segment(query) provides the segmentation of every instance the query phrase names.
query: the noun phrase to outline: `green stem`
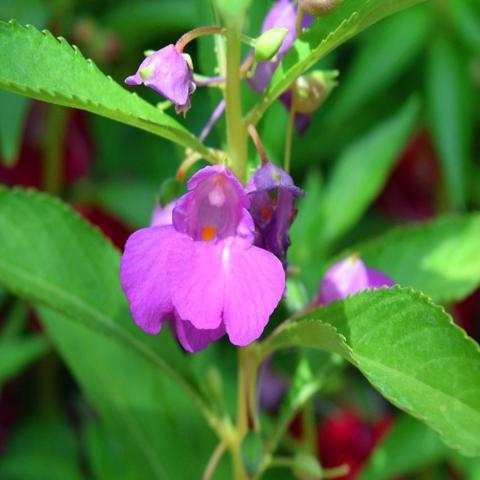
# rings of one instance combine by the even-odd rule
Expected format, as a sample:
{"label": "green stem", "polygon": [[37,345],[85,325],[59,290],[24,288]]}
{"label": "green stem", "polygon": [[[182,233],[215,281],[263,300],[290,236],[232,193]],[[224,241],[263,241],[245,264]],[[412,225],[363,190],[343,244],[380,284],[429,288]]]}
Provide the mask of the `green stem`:
{"label": "green stem", "polygon": [[248,477],[245,471],[241,455],[241,447],[242,441],[248,430],[248,405],[247,398],[248,378],[247,374],[248,368],[248,351],[244,348],[238,348],[238,368],[237,391],[237,409],[236,430],[233,440],[230,445],[234,470],[234,480],[246,480]]}
{"label": "green stem", "polygon": [[247,139],[246,128],[243,120],[241,103],[240,88],[241,87],[239,74],[240,68],[241,53],[240,42],[240,23],[235,23],[228,26],[226,34],[227,44],[227,73],[225,94],[226,104],[227,139],[228,145],[229,165],[243,184],[246,180],[247,156]]}
{"label": "green stem", "polygon": [[301,413],[301,419],[303,434],[303,442],[306,447],[311,454],[315,456],[317,455],[317,445],[316,428],[315,415],[312,400],[309,400],[305,405]]}

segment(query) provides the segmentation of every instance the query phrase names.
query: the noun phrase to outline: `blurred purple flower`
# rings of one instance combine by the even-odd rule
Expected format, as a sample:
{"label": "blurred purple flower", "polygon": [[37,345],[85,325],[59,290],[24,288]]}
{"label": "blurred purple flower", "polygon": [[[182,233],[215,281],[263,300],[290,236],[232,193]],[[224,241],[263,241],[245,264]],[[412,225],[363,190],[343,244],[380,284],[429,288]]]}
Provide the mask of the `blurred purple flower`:
{"label": "blurred purple flower", "polygon": [[177,112],[186,112],[190,107],[190,97],[194,93],[196,86],[193,80],[193,74],[188,62],[184,54],[178,52],[174,45],[170,44],[146,57],[134,75],[128,77],[124,82],[129,85],[144,85],[154,90],[175,104]]}
{"label": "blurred purple flower", "polygon": [[[287,32],[280,48],[277,53],[275,62],[268,61],[260,62],[257,67],[254,75],[249,81],[250,86],[259,93],[262,93],[268,85],[281,60],[292,46],[296,38],[297,8],[291,0],[277,0],[269,11],[266,16],[262,26],[262,32],[275,28],[286,28]],[[302,28],[306,28],[313,22],[313,17],[305,14],[302,19]]]}
{"label": "blurred purple flower", "polygon": [[295,199],[303,194],[302,190],[295,186],[291,177],[282,169],[268,162],[257,169],[247,185],[247,190],[250,200],[250,206],[249,210],[254,220],[256,230],[255,245],[270,251],[281,260],[286,268],[286,255],[290,242],[288,231],[296,215]]}
{"label": "blurred purple flower", "polygon": [[370,288],[379,288],[383,286],[390,287],[395,283],[388,277],[381,272],[367,267],[362,260],[355,256],[351,256],[332,266],[325,274],[321,282],[320,287],[314,302],[315,305],[326,305],[333,301],[338,300]]}
{"label": "blurred purple flower", "polygon": [[173,210],[175,206],[175,202],[173,201],[163,206],[160,204],[156,205],[153,211],[151,220],[150,225],[151,227],[155,226],[166,225],[172,225],[173,221]]}
{"label": "blurred purple flower", "polygon": [[134,320],[146,333],[157,334],[165,320],[169,321],[183,347],[189,351],[198,351],[226,333],[233,344],[241,346],[251,343],[260,336],[271,314],[281,298],[285,287],[285,275],[281,263],[269,252],[253,245],[254,231],[253,221],[247,210],[249,202],[246,192],[233,174],[223,167],[215,166],[201,169],[188,182],[188,192],[177,201],[173,213],[173,225],[154,226],[137,231],[129,238],[121,262],[121,280],[123,289],[129,301]]}

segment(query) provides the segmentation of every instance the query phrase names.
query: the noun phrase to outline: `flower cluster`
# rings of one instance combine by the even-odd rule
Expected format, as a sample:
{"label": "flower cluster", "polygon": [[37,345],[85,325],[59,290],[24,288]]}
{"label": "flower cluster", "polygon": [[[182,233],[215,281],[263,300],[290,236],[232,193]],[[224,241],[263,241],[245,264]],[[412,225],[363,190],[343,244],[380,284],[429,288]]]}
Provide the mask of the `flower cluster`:
{"label": "flower cluster", "polygon": [[[152,226],[135,232],[128,240],[121,263],[121,276],[122,286],[129,301],[134,320],[147,333],[158,334],[165,320],[169,323],[184,348],[189,351],[198,351],[226,334],[234,345],[248,345],[259,337],[283,294],[285,287],[285,273],[282,263],[275,255],[284,255],[286,248],[284,241],[291,218],[284,220],[280,218],[284,209],[268,205],[276,219],[270,228],[257,232],[252,214],[256,219],[256,193],[266,193],[265,186],[277,189],[276,195],[281,195],[283,188],[282,179],[287,182],[287,191],[295,190],[290,179],[283,176],[274,183],[267,179],[266,186],[259,181],[264,175],[264,169],[256,173],[257,190],[251,185],[247,191],[227,168],[212,165],[197,172],[188,183],[188,192],[176,201],[172,214],[156,215]],[[267,239],[275,235],[275,241],[256,241],[263,233]],[[256,245],[273,245],[272,251]],[[268,166],[273,173],[278,171],[272,166]],[[251,214],[248,209],[255,204]],[[255,201],[250,203],[250,195]]]}

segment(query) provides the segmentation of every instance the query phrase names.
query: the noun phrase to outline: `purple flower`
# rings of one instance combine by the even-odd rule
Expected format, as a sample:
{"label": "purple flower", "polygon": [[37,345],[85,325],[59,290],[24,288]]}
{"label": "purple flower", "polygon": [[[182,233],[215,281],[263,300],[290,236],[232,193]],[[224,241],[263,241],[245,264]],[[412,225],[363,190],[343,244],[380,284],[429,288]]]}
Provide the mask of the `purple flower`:
{"label": "purple flower", "polygon": [[[260,62],[257,67],[254,75],[249,81],[250,86],[259,93],[262,93],[268,85],[281,60],[292,46],[296,38],[296,31],[297,9],[291,0],[277,0],[269,11],[266,16],[262,26],[262,33],[274,28],[286,28],[287,32],[280,48],[277,53],[275,62],[268,61]],[[313,19],[310,15],[304,15],[302,21],[302,27],[306,28],[312,23]]]}
{"label": "purple flower", "polygon": [[292,179],[285,171],[272,163],[268,162],[257,169],[247,185],[247,189],[250,200],[250,212],[254,220],[256,229],[255,245],[270,251],[281,260],[286,268],[286,255],[290,242],[288,231],[296,215],[295,199],[303,194],[302,190],[295,186]]}
{"label": "purple flower", "polygon": [[251,343],[260,336],[271,314],[282,297],[285,286],[285,274],[280,261],[269,252],[253,245],[254,225],[248,210],[249,202],[246,192],[233,174],[222,166],[204,167],[188,181],[188,192],[177,201],[173,213],[173,225],[154,226],[137,231],[128,239],[121,263],[121,280],[123,289],[129,301],[134,321],[147,333],[155,334],[159,332],[164,321],[168,320],[185,350],[198,351],[226,333],[233,344],[241,346]]}
{"label": "purple flower", "polygon": [[175,104],[177,112],[186,112],[190,107],[190,97],[194,92],[196,87],[193,78],[193,74],[186,57],[183,53],[178,52],[174,45],[170,44],[146,57],[134,75],[128,77],[124,82],[129,85],[144,85],[151,88]]}
{"label": "purple flower", "polygon": [[317,305],[325,305],[333,301],[341,299],[369,288],[379,288],[383,286],[391,287],[394,283],[392,280],[381,272],[367,267],[362,260],[355,256],[351,256],[332,266],[325,274],[320,285],[314,304]]}
{"label": "purple flower", "polygon": [[152,215],[150,226],[172,225],[173,221],[173,210],[175,206],[175,202],[173,201],[164,206],[157,204],[154,209]]}

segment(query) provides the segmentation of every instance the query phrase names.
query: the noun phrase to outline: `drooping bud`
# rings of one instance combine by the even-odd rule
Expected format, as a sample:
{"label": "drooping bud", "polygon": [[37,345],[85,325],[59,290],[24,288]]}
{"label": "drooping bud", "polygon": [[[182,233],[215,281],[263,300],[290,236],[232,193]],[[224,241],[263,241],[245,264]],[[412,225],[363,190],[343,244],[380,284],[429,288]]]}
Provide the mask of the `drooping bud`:
{"label": "drooping bud", "polygon": [[147,87],[151,88],[175,104],[178,113],[187,111],[190,107],[190,98],[195,90],[196,86],[193,80],[193,75],[191,66],[191,62],[187,56],[177,51],[174,45],[169,45],[147,56],[134,75],[128,77],[124,82],[129,85],[139,85],[143,83]]}
{"label": "drooping bud", "polygon": [[293,87],[293,94],[292,98],[294,111],[305,114],[310,114],[316,111],[323,103],[327,99],[331,92],[339,83],[335,80],[338,76],[338,71],[324,71],[318,70],[299,77],[297,79]]}
{"label": "drooping bud", "polygon": [[313,16],[325,16],[329,14],[338,4],[341,0],[301,0],[299,5],[302,11]]}
{"label": "drooping bud", "polygon": [[270,29],[261,34],[257,39],[255,43],[255,59],[257,62],[270,60],[275,56],[281,47],[288,30],[287,28],[278,27]]}

